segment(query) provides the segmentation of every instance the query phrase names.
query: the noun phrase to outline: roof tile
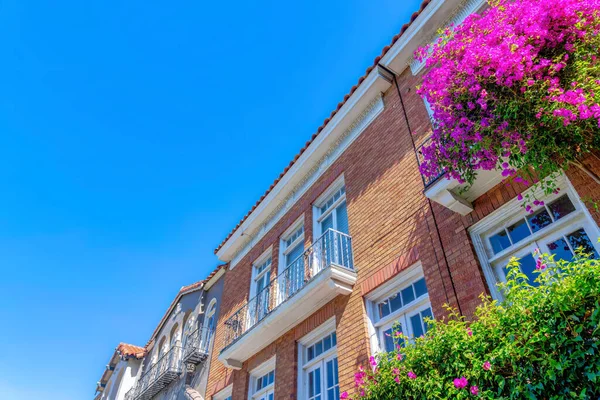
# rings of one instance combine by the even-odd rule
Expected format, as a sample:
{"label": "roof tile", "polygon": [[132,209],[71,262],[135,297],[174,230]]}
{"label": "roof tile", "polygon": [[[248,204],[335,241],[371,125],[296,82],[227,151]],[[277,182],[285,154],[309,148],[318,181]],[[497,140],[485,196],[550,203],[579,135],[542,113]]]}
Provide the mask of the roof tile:
{"label": "roof tile", "polygon": [[272,190],[285,174],[303,153],[341,108],[358,87],[365,79],[368,75],[377,65],[381,59],[404,33],[410,25],[421,13],[430,2],[432,0],[423,0],[418,11],[415,12],[411,15],[410,22],[403,25],[399,34],[396,34],[392,39],[391,44],[384,47],[380,55],[375,58],[372,65],[368,67],[364,75],[359,78],[358,84],[353,86],[347,95],[345,95],[343,101],[338,104],[336,109],[331,114],[329,118],[325,119],[321,126],[317,129],[317,133],[313,134],[311,138],[294,158],[269,188],[253,206],[250,210],[239,222],[235,227],[217,247],[214,251],[215,255],[242,224]]}

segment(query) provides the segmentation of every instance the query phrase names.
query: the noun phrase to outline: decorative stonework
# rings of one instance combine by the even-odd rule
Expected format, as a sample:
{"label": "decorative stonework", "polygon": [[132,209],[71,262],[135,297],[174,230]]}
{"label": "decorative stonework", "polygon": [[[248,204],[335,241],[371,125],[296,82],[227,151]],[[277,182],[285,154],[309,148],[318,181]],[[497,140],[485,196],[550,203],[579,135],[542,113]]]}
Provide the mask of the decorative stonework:
{"label": "decorative stonework", "polygon": [[[452,17],[445,20],[441,26],[445,27],[451,24],[458,25],[464,21],[466,17],[478,10],[485,2],[485,0],[465,0],[451,13]],[[423,68],[425,66],[426,60],[420,61],[414,58],[409,64],[413,75],[417,75]],[[428,43],[434,42],[439,36],[437,32],[429,36],[425,37],[419,45],[420,47]]]}
{"label": "decorative stonework", "polygon": [[376,117],[384,108],[383,96],[380,92],[375,98],[329,148],[327,152],[303,177],[286,198],[279,202],[276,208],[265,218],[265,222],[258,228],[251,232],[247,231],[242,232],[242,236],[245,240],[239,251],[236,252],[230,263],[230,268],[233,268],[283,216],[307,190],[348,147]]}
{"label": "decorative stonework", "polygon": [[191,374],[195,373],[196,369],[196,365],[193,363],[186,363],[186,371]]}

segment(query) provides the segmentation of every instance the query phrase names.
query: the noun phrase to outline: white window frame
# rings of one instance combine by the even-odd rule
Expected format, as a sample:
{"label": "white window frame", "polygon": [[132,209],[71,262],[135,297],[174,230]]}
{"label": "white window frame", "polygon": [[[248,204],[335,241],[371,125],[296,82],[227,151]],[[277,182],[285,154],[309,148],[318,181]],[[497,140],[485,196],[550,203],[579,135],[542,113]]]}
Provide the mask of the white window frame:
{"label": "white window frame", "polygon": [[[249,374],[249,378],[248,399],[253,400],[260,398],[260,396],[267,394],[272,391],[274,392],[275,382],[277,378],[276,373],[276,356],[273,356],[268,360],[264,362],[257,367],[252,370]],[[266,374],[267,374],[271,371],[275,372],[274,373],[274,378],[273,383],[266,386],[257,391],[255,390],[256,386],[257,380]]]}
{"label": "white window frame", "polygon": [[[571,233],[581,228],[585,230],[597,252],[600,254],[600,247],[597,242],[600,232],[587,208],[578,195],[567,177],[563,174],[557,178],[557,185],[562,189],[558,192],[546,197],[539,187],[536,191],[530,189],[524,194],[531,194],[547,205],[566,194],[575,207],[575,211],[550,224],[498,253],[494,254],[489,239],[501,230],[510,226],[529,215],[529,213],[521,207],[523,202],[515,198],[508,202],[503,206],[469,228],[474,247],[493,298],[497,300],[502,300],[503,296],[497,285],[506,280],[504,274],[500,272],[502,264],[506,265],[512,256],[522,256],[538,248],[544,253],[550,253],[547,244],[556,240],[563,235]],[[545,206],[534,206],[535,212]]]}
{"label": "white window frame", "polygon": [[232,385],[230,385],[225,388],[212,396],[212,400],[231,400],[232,396]]}
{"label": "white window frame", "polygon": [[324,219],[333,212],[333,224],[335,230],[337,227],[337,215],[334,211],[342,202],[346,201],[346,191],[328,208],[326,212],[321,213],[321,207],[333,196],[341,189],[346,187],[343,173],[330,185],[328,189],[321,194],[313,204],[313,236],[316,241],[324,232],[322,231],[321,224]]}
{"label": "white window frame", "polygon": [[[296,246],[300,244],[304,244],[305,238],[306,233],[304,229],[304,213],[282,234],[280,238],[279,255],[279,271],[283,271],[287,266],[285,261],[286,257]],[[289,238],[297,232],[299,228],[303,228],[303,232],[288,246],[286,242]]]}
{"label": "white window frame", "polygon": [[424,277],[423,270],[421,263],[416,263],[375,289],[365,297],[368,320],[368,329],[369,333],[371,350],[372,354],[377,354],[385,351],[384,346],[384,332],[394,326],[394,324],[400,320],[403,328],[403,333],[407,336],[413,336],[413,329],[410,321],[410,317],[426,309],[431,307],[429,292],[421,297],[417,298],[411,303],[392,312],[383,318],[379,318],[379,313],[378,304],[404,289]]}
{"label": "white window frame", "polygon": [[[272,250],[272,245],[267,250],[260,255],[252,264],[252,270],[250,286],[249,301],[257,295],[257,279],[265,275],[267,271],[271,271],[271,276],[269,280],[270,282],[273,278],[272,273],[273,273]],[[266,269],[259,274],[257,272],[259,267],[269,259],[271,259],[271,263],[270,268]]]}
{"label": "white window frame", "polygon": [[[308,372],[321,365],[321,382],[322,386],[321,399],[326,399],[327,384],[326,381],[326,363],[334,358],[338,357],[337,344],[309,361],[307,361],[307,348],[313,345],[332,333],[336,332],[336,318],[332,317],[298,341],[298,366],[297,370],[298,382],[298,400],[303,400],[308,398]],[[339,369],[339,358],[338,360],[338,371]]]}

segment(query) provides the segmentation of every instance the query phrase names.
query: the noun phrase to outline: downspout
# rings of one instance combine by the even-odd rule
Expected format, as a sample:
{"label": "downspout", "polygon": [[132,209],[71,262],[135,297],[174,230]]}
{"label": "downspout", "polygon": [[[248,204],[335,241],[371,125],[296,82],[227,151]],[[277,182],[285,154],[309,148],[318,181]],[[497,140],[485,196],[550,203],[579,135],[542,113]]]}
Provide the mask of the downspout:
{"label": "downspout", "polygon": [[[426,197],[433,220],[438,240],[439,240],[450,281],[452,286],[452,290],[456,299],[458,310],[461,316],[463,315],[455,285],[447,258],[446,253],[439,229],[436,216],[433,208],[431,199]],[[400,100],[401,105],[405,122],[406,122],[417,164],[419,164],[416,145],[414,141],[413,133],[404,103],[397,80],[396,74],[384,66],[379,63],[379,67],[383,69],[392,75],[395,87]],[[444,287],[447,302],[449,303],[448,295],[445,283],[442,276],[442,283]],[[439,260],[437,254],[434,249],[434,254],[439,267]],[[431,238],[431,232],[429,228],[429,224],[426,225]],[[423,181],[423,190],[425,190],[425,185]],[[440,275],[441,277],[441,270]]]}

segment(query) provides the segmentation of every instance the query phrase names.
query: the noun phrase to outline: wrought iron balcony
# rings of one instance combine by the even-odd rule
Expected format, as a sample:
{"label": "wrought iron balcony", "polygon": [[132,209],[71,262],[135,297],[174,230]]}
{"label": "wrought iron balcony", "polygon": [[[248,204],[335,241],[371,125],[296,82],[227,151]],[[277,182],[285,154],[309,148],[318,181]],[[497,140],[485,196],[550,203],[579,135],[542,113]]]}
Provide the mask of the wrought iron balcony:
{"label": "wrought iron balcony", "polygon": [[178,345],[173,347],[166,353],[143,374],[133,388],[126,393],[125,400],[149,400],[179,376],[182,371],[182,347]]}
{"label": "wrought iron balcony", "polygon": [[[421,174],[425,188],[427,188],[440,179],[444,175],[444,171],[440,168],[439,168],[436,174],[432,176],[428,177],[422,174]],[[420,166],[424,161],[424,156],[422,152],[424,146],[430,145],[432,140],[430,136],[428,139],[417,148],[417,158]],[[431,119],[433,127],[436,122],[432,119]]]}
{"label": "wrought iron balcony", "polygon": [[203,362],[208,357],[210,349],[209,347],[214,331],[208,327],[201,327],[193,332],[187,337],[184,348],[183,357],[183,363],[193,363],[197,364]]}
{"label": "wrought iron balcony", "polygon": [[339,294],[349,294],[356,280],[352,250],[352,238],[344,233],[329,229],[261,291],[225,321],[225,346],[220,355],[221,361],[235,369],[254,349],[266,346],[273,340],[298,323]]}

